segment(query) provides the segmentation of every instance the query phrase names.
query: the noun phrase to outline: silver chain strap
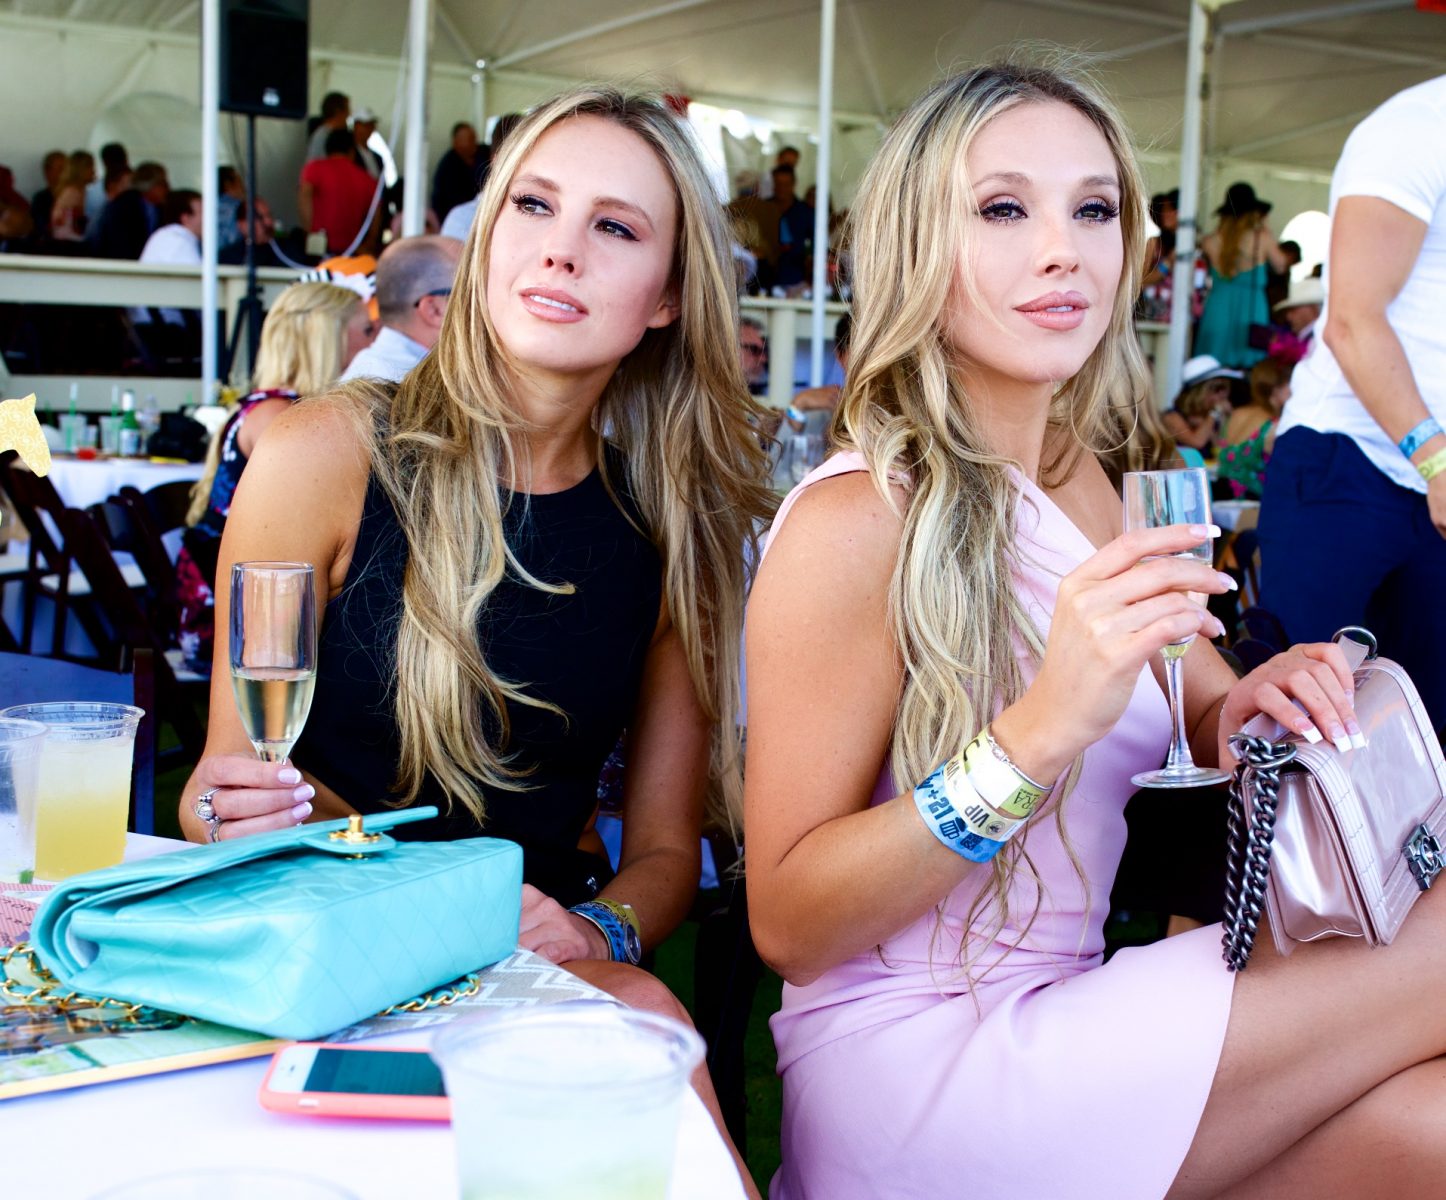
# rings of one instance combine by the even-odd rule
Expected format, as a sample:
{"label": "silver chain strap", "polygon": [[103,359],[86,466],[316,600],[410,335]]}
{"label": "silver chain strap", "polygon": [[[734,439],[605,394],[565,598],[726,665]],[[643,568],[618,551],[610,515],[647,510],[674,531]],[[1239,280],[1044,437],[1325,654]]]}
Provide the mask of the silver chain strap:
{"label": "silver chain strap", "polygon": [[[1238,733],[1229,739],[1240,759],[1231,779],[1222,949],[1228,970],[1244,971],[1251,955],[1263,911],[1275,825],[1281,769],[1295,758],[1297,747],[1289,742],[1274,743],[1267,739]],[[1250,794],[1254,803],[1247,807],[1246,796]]]}

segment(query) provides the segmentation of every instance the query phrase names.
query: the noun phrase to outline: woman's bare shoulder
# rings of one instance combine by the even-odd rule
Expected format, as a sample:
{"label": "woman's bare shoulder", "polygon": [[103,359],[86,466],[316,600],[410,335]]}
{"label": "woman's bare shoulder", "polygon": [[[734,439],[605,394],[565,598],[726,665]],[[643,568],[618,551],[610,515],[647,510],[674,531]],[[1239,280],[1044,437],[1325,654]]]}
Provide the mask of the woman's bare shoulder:
{"label": "woman's bare shoulder", "polygon": [[900,484],[891,485],[889,500],[880,493],[869,473],[861,471],[835,476],[811,485],[799,496],[774,535],[758,581],[765,596],[777,580],[806,581],[810,591],[823,591],[839,599],[885,588],[898,555],[907,493]]}

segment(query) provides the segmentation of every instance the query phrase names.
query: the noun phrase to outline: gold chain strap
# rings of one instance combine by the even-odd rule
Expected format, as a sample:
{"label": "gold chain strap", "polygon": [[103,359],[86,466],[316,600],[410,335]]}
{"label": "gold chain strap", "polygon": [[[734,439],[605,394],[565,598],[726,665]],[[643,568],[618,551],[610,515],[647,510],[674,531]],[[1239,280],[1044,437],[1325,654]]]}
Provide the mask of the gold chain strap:
{"label": "gold chain strap", "polygon": [[[58,979],[41,964],[33,947],[27,941],[0,948],[0,995],[18,1005],[48,1005],[64,1013],[95,1009],[114,1009],[133,1019],[142,1019],[159,1010],[144,1005],[107,997],[91,997],[72,990],[66,991]],[[35,984],[27,984],[10,973],[11,962],[18,960],[20,968],[35,980]]]}
{"label": "gold chain strap", "polygon": [[460,1000],[474,996],[481,990],[481,972],[473,972],[449,985],[436,989],[426,994],[385,1008],[377,1016],[384,1016],[399,1013],[415,1013],[434,1008],[448,1006]]}
{"label": "gold chain strap", "polygon": [[[92,997],[73,991],[65,991],[62,984],[40,962],[33,947],[26,941],[0,949],[0,995],[17,1005],[50,1005],[63,1012],[112,1008],[131,1018],[142,1019],[159,1010],[143,1005],[107,997]],[[383,1016],[401,1013],[416,1013],[447,1006],[476,995],[481,989],[481,973],[473,972],[458,980],[425,994],[387,1007],[376,1015]],[[10,964],[16,960],[20,968],[37,982],[29,984],[11,974]]]}

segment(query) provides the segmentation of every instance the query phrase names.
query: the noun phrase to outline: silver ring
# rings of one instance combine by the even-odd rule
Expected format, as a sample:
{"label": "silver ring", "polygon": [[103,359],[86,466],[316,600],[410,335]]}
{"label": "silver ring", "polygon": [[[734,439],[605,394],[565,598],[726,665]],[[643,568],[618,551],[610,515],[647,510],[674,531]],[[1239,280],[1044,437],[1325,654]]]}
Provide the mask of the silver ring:
{"label": "silver ring", "polygon": [[215,812],[213,802],[219,788],[212,788],[202,792],[197,799],[193,808],[195,815],[207,825],[209,841],[214,844],[220,840],[219,835],[223,821]]}

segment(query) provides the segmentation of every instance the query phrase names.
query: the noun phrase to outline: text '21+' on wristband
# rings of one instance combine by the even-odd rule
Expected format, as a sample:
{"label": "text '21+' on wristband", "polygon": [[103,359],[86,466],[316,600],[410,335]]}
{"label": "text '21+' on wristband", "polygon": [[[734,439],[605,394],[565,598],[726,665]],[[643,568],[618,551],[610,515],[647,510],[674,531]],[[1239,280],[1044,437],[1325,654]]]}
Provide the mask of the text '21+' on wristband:
{"label": "text '21+' on wristband", "polygon": [[913,789],[913,795],[919,814],[935,837],[960,856],[979,864],[991,860],[1023,825],[1049,790],[1020,772],[985,729],[959,755],[943,764]]}

